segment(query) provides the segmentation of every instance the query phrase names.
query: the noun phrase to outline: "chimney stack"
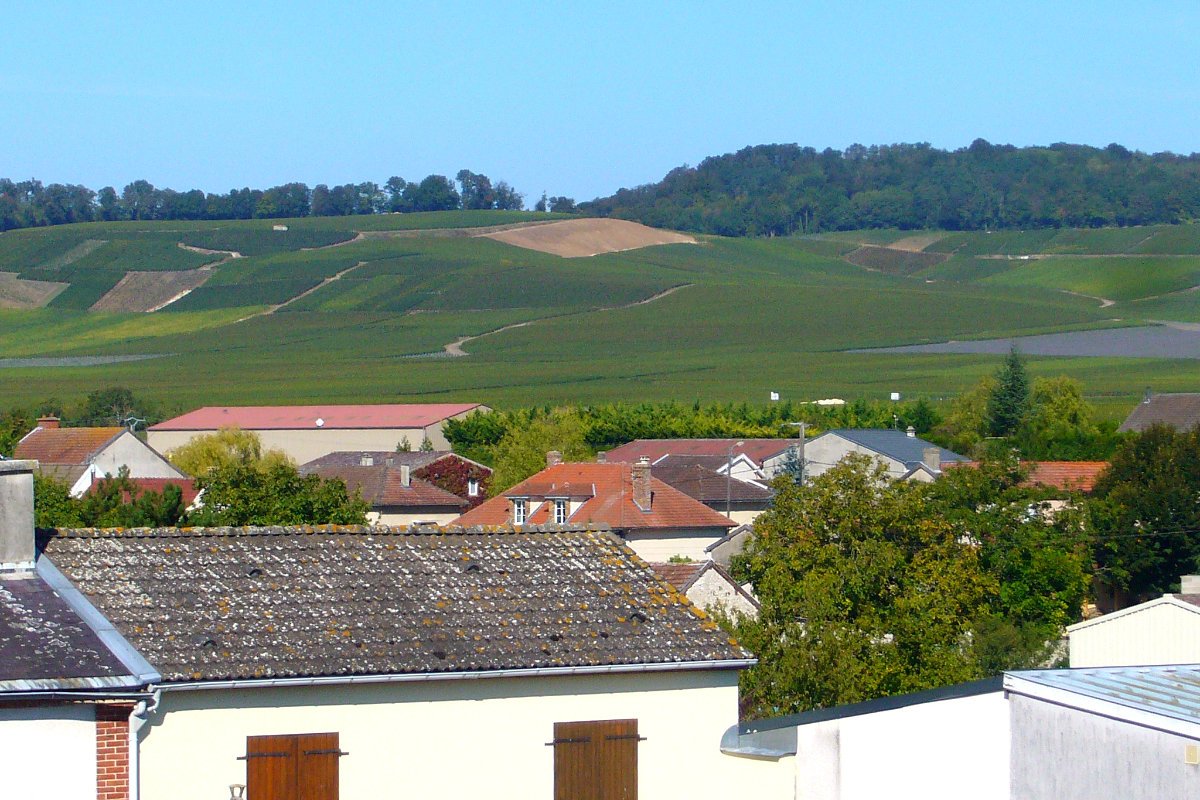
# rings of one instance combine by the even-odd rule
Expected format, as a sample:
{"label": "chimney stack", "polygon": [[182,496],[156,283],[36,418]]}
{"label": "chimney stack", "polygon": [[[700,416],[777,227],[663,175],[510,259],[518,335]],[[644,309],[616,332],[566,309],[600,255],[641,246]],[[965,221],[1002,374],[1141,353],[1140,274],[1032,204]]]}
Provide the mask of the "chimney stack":
{"label": "chimney stack", "polygon": [[33,500],[33,474],[38,462],[30,460],[0,460],[0,572],[33,571],[35,563],[35,524]]}
{"label": "chimney stack", "polygon": [[914,427],[910,425],[906,428],[906,433],[909,438],[916,438],[916,433]]}
{"label": "chimney stack", "polygon": [[411,473],[409,465],[404,464],[400,466],[400,480],[402,487],[407,488],[411,486]]}
{"label": "chimney stack", "polygon": [[934,472],[941,472],[940,452],[940,448],[936,447],[928,447],[923,449],[923,461],[926,466]]}
{"label": "chimney stack", "polygon": [[560,451],[552,450],[546,453],[546,467],[552,467],[562,463],[562,454]]}
{"label": "chimney stack", "polygon": [[651,480],[651,469],[649,457],[643,456],[631,467],[633,502],[643,512],[650,512],[652,503]]}
{"label": "chimney stack", "polygon": [[1181,578],[1181,594],[1200,594],[1200,575],[1183,575]]}
{"label": "chimney stack", "polygon": [[37,426],[43,429],[56,429],[60,428],[60,420],[58,417],[51,415],[39,417],[37,421]]}
{"label": "chimney stack", "polygon": [[607,451],[598,451],[596,457],[596,463],[607,463]]}

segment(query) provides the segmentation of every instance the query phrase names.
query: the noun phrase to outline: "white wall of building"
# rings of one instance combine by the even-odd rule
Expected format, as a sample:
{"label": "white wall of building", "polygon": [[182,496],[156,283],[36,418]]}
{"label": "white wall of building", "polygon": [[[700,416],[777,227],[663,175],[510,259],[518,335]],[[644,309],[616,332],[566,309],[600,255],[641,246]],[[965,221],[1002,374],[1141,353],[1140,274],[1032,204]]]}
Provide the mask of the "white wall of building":
{"label": "white wall of building", "polygon": [[369,523],[401,527],[408,526],[417,522],[433,522],[444,526],[460,516],[462,512],[458,510],[448,513],[410,512],[396,513],[389,511],[381,512],[377,510],[371,510],[367,516]]}
{"label": "white wall of building", "polygon": [[726,757],[718,751],[722,732],[737,719],[737,676],[735,670],[616,675],[489,679],[339,686],[163,692],[160,709],[141,733],[142,800],[207,800],[229,796],[229,784],[245,783],[245,737],[253,735],[338,732],[340,748],[350,754],[340,759],[340,797],[344,800],[375,800],[386,797],[528,799],[552,797],[554,747],[549,747],[555,722],[635,718],[644,741],[639,743],[639,796],[646,798],[719,798],[745,795],[750,789],[757,798],[790,797],[790,764],[785,767]]}
{"label": "white wall of building", "polygon": [[174,467],[161,456],[131,433],[125,432],[94,457],[93,465],[100,477],[110,474],[116,476],[122,466],[128,466],[131,478],[185,478],[184,474]]}
{"label": "white wall of building", "polygon": [[824,434],[807,442],[805,446],[806,468],[805,472],[807,479],[820,475],[838,463],[848,454],[857,453],[877,459],[887,467],[889,477],[898,478],[908,471],[904,464],[868,449],[834,434]]}
{"label": "white wall of building", "polygon": [[1161,598],[1146,604],[1110,614],[1072,627],[1069,632],[1070,666],[1075,667],[1156,665],[1171,664],[1200,663],[1200,609],[1172,598],[1164,602]]}
{"label": "white wall of building", "polygon": [[710,610],[716,609],[725,614],[736,613],[751,617],[757,616],[758,610],[752,601],[739,591],[737,587],[714,569],[707,569],[688,589],[687,596],[694,604],[703,609]]}
{"label": "white wall of building", "polygon": [[795,797],[804,800],[878,800],[882,798],[920,798],[924,800],[1006,800],[1009,796],[1010,727],[1009,708],[1002,691],[973,696],[935,701],[895,709],[805,725],[798,727]]}
{"label": "white wall of building", "polygon": [[[333,452],[358,450],[393,451],[403,439],[407,438],[412,449],[417,451],[426,435],[437,450],[450,450],[450,445],[442,433],[440,423],[424,428],[369,429],[336,429],[316,428],[300,430],[255,430],[265,448],[281,449],[300,465]],[[149,430],[148,440],[152,447],[164,453],[185,444],[197,436],[212,434],[216,430],[196,431],[161,431]]]}
{"label": "white wall of building", "polygon": [[623,537],[631,549],[646,562],[669,562],[675,555],[697,561],[710,560],[705,549],[722,538],[726,533],[725,529],[704,528],[692,530],[639,530],[631,531]]}
{"label": "white wall of building", "polygon": [[96,742],[94,706],[88,705],[64,705],[52,707],[0,708],[0,794],[12,800],[28,798],[53,798],[57,800],[96,800]]}

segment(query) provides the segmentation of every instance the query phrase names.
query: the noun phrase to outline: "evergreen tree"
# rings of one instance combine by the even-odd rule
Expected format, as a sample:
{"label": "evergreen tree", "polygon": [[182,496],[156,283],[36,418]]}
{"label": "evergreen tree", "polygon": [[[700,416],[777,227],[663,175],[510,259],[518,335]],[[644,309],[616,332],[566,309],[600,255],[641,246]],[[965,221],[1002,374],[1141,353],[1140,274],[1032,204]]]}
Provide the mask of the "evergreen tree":
{"label": "evergreen tree", "polygon": [[1010,436],[1020,427],[1028,412],[1030,388],[1029,381],[1022,354],[1014,345],[996,375],[996,385],[989,396],[987,406],[988,435],[1000,437]]}

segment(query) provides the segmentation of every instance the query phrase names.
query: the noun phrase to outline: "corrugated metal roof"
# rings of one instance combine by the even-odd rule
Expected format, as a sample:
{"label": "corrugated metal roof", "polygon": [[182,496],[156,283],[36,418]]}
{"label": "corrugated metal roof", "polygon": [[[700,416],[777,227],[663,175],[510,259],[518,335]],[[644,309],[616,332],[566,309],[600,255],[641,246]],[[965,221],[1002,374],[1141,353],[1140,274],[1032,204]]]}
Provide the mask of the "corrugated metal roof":
{"label": "corrugated metal roof", "polygon": [[1116,667],[1020,671],[1007,674],[1035,684],[1117,704],[1128,708],[1194,723],[1200,723],[1200,665]]}

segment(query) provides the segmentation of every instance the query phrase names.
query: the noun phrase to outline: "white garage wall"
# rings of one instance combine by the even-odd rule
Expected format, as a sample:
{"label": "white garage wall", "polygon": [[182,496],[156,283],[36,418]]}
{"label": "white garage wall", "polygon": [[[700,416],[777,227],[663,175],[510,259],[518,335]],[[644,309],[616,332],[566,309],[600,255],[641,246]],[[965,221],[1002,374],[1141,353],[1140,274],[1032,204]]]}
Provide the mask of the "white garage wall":
{"label": "white garage wall", "polygon": [[94,707],[90,705],[65,705],[56,707],[0,708],[0,772],[3,776],[1,795],[14,800],[29,798],[53,798],[57,800],[94,800],[96,796],[95,724]]}

